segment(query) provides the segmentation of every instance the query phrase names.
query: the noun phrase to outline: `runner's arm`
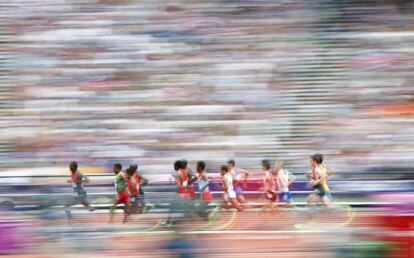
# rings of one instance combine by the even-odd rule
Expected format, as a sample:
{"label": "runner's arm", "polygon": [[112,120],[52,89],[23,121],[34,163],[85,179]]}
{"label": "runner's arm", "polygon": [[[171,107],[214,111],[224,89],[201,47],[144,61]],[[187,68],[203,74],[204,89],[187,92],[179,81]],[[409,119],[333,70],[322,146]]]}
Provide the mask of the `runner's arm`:
{"label": "runner's arm", "polygon": [[228,189],[228,187],[227,182],[225,181],[228,181],[223,179],[222,183],[223,187],[223,189],[226,193]]}
{"label": "runner's arm", "polygon": [[187,167],[187,174],[189,177],[190,178],[194,177],[195,176],[192,170],[188,165]]}
{"label": "runner's arm", "polygon": [[143,177],[140,175],[141,180],[142,179],[140,183],[140,186],[144,186],[148,184],[149,182],[149,180],[148,179]]}
{"label": "runner's arm", "polygon": [[188,185],[192,185],[197,179],[198,178],[194,175],[190,173],[188,173],[189,182]]}
{"label": "runner's arm", "polygon": [[329,168],[326,168],[326,174],[327,174],[326,178],[327,180],[332,176],[336,173],[335,172]]}
{"label": "runner's arm", "polygon": [[85,183],[89,183],[90,181],[88,177],[82,174],[81,181]]}
{"label": "runner's arm", "polygon": [[250,171],[244,169],[240,169],[239,167],[238,171],[239,169],[239,173],[244,174],[245,178],[247,178],[249,176],[250,172]]}
{"label": "runner's arm", "polygon": [[182,177],[181,175],[177,173],[175,176],[173,176],[175,180],[177,185],[181,185],[180,184]]}
{"label": "runner's arm", "polygon": [[260,189],[261,191],[265,191],[269,190],[267,188],[268,177],[266,176],[264,176],[262,180],[263,185],[262,186]]}
{"label": "runner's arm", "polygon": [[189,185],[193,184],[197,179],[197,177],[195,176],[193,172],[189,166],[187,166],[187,170],[188,184]]}
{"label": "runner's arm", "polygon": [[315,170],[315,171],[317,178],[313,180],[313,185],[317,185],[323,183],[324,176],[323,175],[319,168],[318,168],[316,169]]}
{"label": "runner's arm", "polygon": [[296,177],[292,172],[288,171],[288,185],[291,185],[296,179]]}
{"label": "runner's arm", "polygon": [[180,186],[182,182],[183,178],[183,174],[182,176],[181,171],[177,171],[175,177],[174,176],[177,185]]}

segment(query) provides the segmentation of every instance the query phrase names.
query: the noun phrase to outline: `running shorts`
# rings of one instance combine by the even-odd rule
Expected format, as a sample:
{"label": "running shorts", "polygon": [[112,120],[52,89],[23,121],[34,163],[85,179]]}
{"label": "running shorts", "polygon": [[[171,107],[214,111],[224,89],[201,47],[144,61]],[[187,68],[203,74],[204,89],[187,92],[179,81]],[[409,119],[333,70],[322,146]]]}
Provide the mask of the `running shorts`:
{"label": "running shorts", "polygon": [[117,199],[120,203],[124,203],[125,204],[129,202],[129,195],[127,191],[122,191],[124,192],[118,193],[117,198]]}
{"label": "running shorts", "polygon": [[272,190],[268,190],[265,194],[265,198],[270,201],[273,202],[275,202],[277,198],[277,196],[276,192]]}
{"label": "running shorts", "polygon": [[240,186],[235,186],[234,192],[235,191],[237,197],[242,196],[243,196],[243,191]]}
{"label": "running shorts", "polygon": [[291,201],[291,193],[290,191],[288,192],[280,192],[278,195],[278,200],[279,202],[283,202],[290,203]]}
{"label": "running shorts", "polygon": [[202,192],[201,195],[201,200],[204,201],[208,202],[212,201],[213,197],[212,198],[212,193],[209,191],[205,191],[207,192]]}
{"label": "running shorts", "polygon": [[235,199],[236,198],[236,194],[235,191],[228,191],[230,192],[225,192],[224,197],[225,200],[228,201],[231,199]]}

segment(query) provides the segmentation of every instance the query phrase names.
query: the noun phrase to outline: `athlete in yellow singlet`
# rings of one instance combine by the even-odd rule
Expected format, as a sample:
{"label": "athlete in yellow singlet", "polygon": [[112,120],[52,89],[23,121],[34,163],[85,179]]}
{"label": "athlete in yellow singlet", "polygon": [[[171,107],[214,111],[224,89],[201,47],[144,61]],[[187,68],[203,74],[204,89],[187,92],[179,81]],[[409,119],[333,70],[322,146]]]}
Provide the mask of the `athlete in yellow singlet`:
{"label": "athlete in yellow singlet", "polygon": [[327,182],[329,177],[334,173],[332,171],[322,164],[323,160],[323,154],[316,154],[311,156],[311,163],[312,171],[308,176],[310,180],[310,184],[315,191],[312,197],[316,195],[321,199],[322,203],[326,205],[330,203],[331,198],[330,189]]}

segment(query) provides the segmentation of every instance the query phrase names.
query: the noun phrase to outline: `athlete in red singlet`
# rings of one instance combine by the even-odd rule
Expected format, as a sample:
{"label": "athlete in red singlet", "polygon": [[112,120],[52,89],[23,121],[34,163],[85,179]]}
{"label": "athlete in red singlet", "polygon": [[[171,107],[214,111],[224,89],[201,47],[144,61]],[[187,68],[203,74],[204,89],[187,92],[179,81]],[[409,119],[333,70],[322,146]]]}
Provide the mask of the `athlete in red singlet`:
{"label": "athlete in red singlet", "polygon": [[262,171],[264,172],[263,183],[263,189],[266,201],[266,203],[263,207],[263,211],[274,211],[274,203],[277,199],[277,195],[275,189],[275,182],[272,174],[270,171],[271,165],[269,161],[267,160],[262,160]]}
{"label": "athlete in red singlet", "polygon": [[176,177],[176,181],[178,186],[178,190],[177,193],[181,196],[187,198],[193,198],[195,197],[195,193],[194,189],[192,186],[193,182],[194,184],[195,179],[191,173],[190,174],[190,170],[187,166],[187,163],[188,164],[186,160],[180,160],[173,165],[176,167],[176,164],[178,169]]}
{"label": "athlete in red singlet", "polygon": [[131,164],[128,169],[128,170],[132,170],[134,173],[135,180],[138,185],[139,190],[139,194],[135,200],[135,201],[138,205],[136,212],[137,213],[143,213],[146,211],[144,211],[146,207],[145,202],[145,194],[143,190],[143,186],[147,185],[149,181],[141,175],[137,169],[138,169],[138,165],[134,164]]}
{"label": "athlete in red singlet", "polygon": [[140,194],[139,193],[139,184],[136,176],[136,172],[133,169],[129,168],[126,170],[127,174],[127,185],[130,197],[130,213],[133,214],[137,212],[138,208],[138,199]]}

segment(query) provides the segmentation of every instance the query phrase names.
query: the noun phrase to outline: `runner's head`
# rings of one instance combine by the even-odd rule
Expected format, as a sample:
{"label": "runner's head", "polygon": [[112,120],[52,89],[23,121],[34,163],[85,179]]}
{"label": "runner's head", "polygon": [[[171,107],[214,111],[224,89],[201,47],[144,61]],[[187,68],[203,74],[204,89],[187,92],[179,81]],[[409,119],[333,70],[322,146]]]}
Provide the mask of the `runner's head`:
{"label": "runner's head", "polygon": [[311,165],[314,168],[318,166],[323,163],[324,157],[322,154],[315,154],[310,157]]}
{"label": "runner's head", "polygon": [[134,170],[130,165],[130,167],[126,169],[127,176],[130,178],[134,176],[133,175],[136,173],[136,169]]}
{"label": "runner's head", "polygon": [[72,173],[76,172],[78,168],[78,163],[76,161],[72,161],[71,163],[70,161],[69,168]]}
{"label": "runner's head", "polygon": [[204,161],[198,161],[196,167],[197,165],[197,171],[200,175],[201,177],[203,173],[204,175],[206,165]]}
{"label": "runner's head", "polygon": [[119,163],[115,163],[113,166],[113,170],[115,174],[117,174],[122,171],[122,165]]}
{"label": "runner's head", "polygon": [[174,170],[177,171],[180,169],[182,165],[181,166],[182,161],[180,160],[176,160],[174,163]]}
{"label": "runner's head", "polygon": [[283,163],[280,161],[275,161],[274,168],[277,173],[280,169],[282,169]]}
{"label": "runner's head", "polygon": [[261,165],[262,165],[262,169],[263,171],[267,171],[270,170],[271,166],[270,161],[265,159],[266,160],[262,160]]}
{"label": "runner's head", "polygon": [[231,169],[235,167],[235,161],[232,159],[228,161],[227,164],[228,168]]}
{"label": "runner's head", "polygon": [[186,159],[182,159],[181,162],[181,169],[186,169],[188,165],[188,161]]}
{"label": "runner's head", "polygon": [[130,164],[128,169],[126,170],[131,170],[135,173],[137,171],[138,167],[138,165],[136,164]]}
{"label": "runner's head", "polygon": [[228,170],[228,167],[226,165],[222,165],[220,171],[221,175],[223,175],[227,174]]}

